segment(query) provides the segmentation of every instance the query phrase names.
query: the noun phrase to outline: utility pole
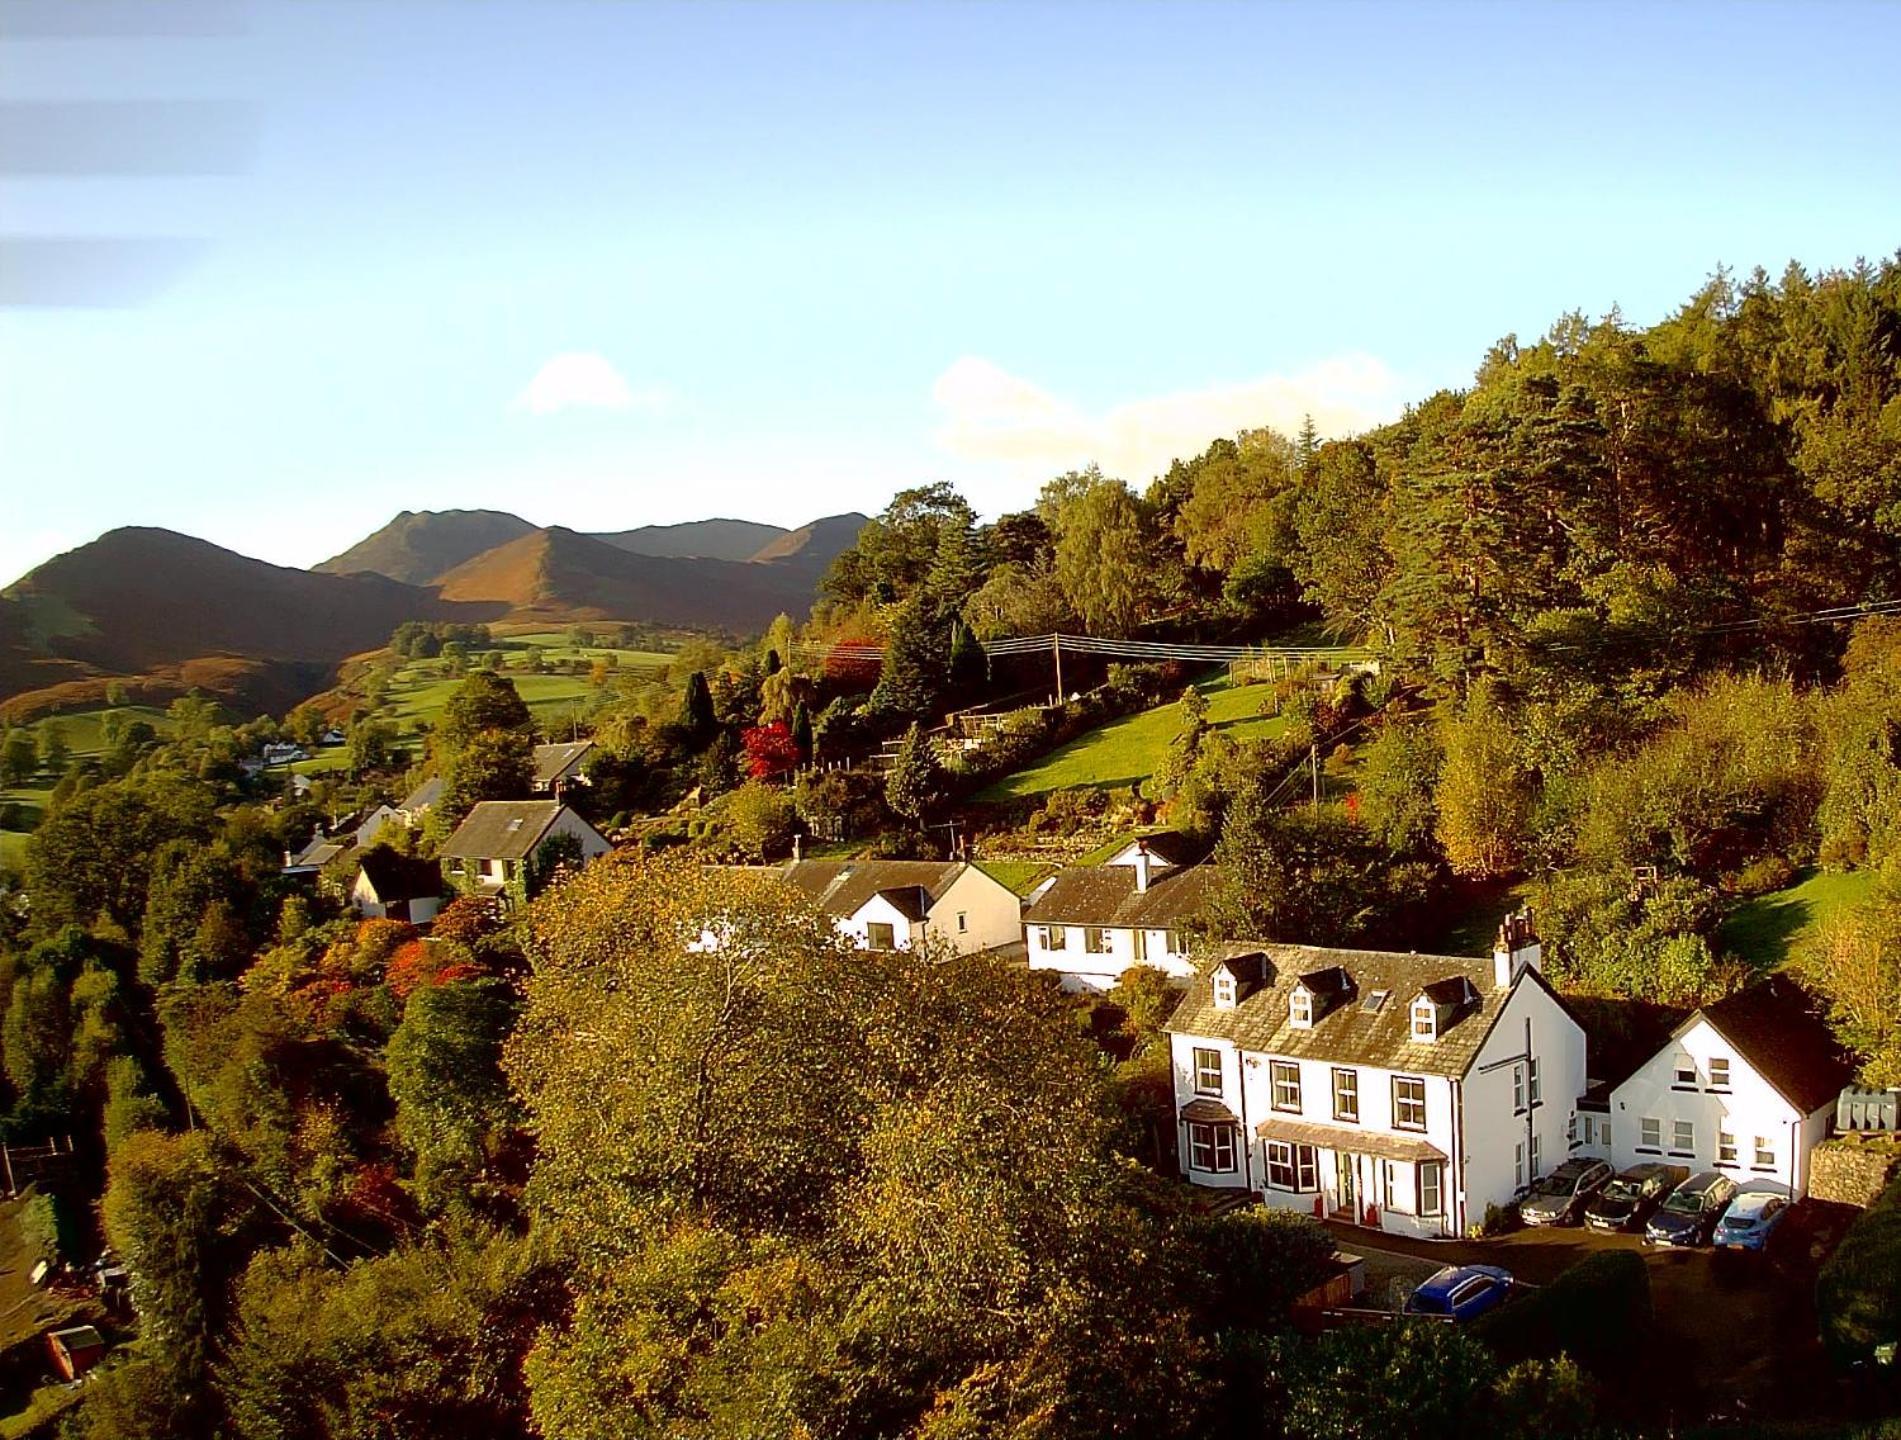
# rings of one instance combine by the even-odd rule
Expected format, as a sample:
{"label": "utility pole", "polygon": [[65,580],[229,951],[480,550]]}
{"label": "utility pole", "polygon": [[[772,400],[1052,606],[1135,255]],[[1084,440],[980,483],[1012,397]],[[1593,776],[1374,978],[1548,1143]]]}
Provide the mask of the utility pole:
{"label": "utility pole", "polygon": [[1060,633],[1053,632],[1051,636],[1054,661],[1056,697],[1058,705],[1064,702],[1065,696],[1062,674],[1060,642]]}
{"label": "utility pole", "polygon": [[1310,764],[1312,776],[1312,808],[1317,811],[1320,801],[1320,784],[1317,759],[1317,744],[1310,746]]}

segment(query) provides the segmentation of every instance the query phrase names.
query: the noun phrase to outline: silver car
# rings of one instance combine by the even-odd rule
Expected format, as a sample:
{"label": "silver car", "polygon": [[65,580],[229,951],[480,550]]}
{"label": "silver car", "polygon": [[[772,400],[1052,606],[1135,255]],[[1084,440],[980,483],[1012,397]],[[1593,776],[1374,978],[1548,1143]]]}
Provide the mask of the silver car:
{"label": "silver car", "polygon": [[1534,1226],[1569,1224],[1579,1219],[1586,1204],[1614,1176],[1610,1166],[1602,1162],[1576,1159],[1566,1161],[1550,1174],[1535,1182],[1531,1190],[1519,1203],[1519,1215],[1524,1224]]}

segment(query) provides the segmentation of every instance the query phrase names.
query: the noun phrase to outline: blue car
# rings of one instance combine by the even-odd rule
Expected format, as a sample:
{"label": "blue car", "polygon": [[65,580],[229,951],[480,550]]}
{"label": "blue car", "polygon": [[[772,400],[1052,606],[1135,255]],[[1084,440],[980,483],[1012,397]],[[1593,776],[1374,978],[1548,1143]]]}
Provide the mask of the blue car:
{"label": "blue car", "polygon": [[1713,1237],[1716,1247],[1758,1251],[1765,1249],[1770,1237],[1788,1213],[1790,1203],[1785,1197],[1765,1192],[1750,1191],[1740,1194],[1731,1202],[1718,1224]]}
{"label": "blue car", "polygon": [[1446,1318],[1458,1322],[1470,1321],[1503,1303],[1511,1294],[1514,1281],[1510,1271],[1494,1265],[1445,1266],[1416,1288],[1409,1297],[1404,1308],[1405,1314]]}

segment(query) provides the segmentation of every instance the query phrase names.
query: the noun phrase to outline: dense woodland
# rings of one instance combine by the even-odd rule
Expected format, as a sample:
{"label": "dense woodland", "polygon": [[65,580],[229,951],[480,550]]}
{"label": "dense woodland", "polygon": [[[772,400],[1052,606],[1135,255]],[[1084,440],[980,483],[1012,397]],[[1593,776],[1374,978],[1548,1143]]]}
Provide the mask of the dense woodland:
{"label": "dense woodland", "polygon": [[[1496,344],[1466,390],[1426,397],[1390,426],[1346,440],[1258,431],[1215,442],[1140,488],[1090,470],[1051,479],[1031,508],[984,523],[945,485],[901,492],[834,564],[813,614],[742,642],[691,641],[662,673],[593,673],[591,785],[575,799],[623,848],[580,874],[547,864],[526,907],[454,901],[425,938],[400,921],[355,921],[341,903],[356,862],[298,884],[281,861],[321,826],[439,774],[445,794],[425,827],[387,842],[428,854],[477,801],[525,795],[535,725],[489,635],[405,627],[384,656],[290,716],[244,721],[180,700],[167,736],[133,723],[82,764],[20,729],[0,740],[6,778],[58,780],[0,916],[0,1126],[14,1145],[72,1135],[78,1160],[60,1193],[76,1261],[109,1244],[131,1270],[137,1335],[61,1422],[71,1437],[718,1436],[1322,1437],[1627,1435],[1662,1423],[1614,1383],[1622,1360],[1444,1328],[1292,1336],[1284,1312],[1332,1247],[1313,1225],[1258,1211],[1206,1217],[1175,1182],[1154,1121],[1169,1110],[1164,985],[1144,977],[1087,1006],[1002,963],[854,953],[781,888],[698,863],[784,856],[795,832],[853,835],[865,854],[941,854],[951,821],[976,841],[1114,806],[1203,837],[1230,880],[1210,932],[1426,948],[1438,916],[1485,893],[1529,895],[1565,991],[1687,1007],[1749,980],[1718,934],[1728,908],[1814,864],[1874,872],[1874,899],[1816,933],[1795,958],[1875,1085],[1901,1083],[1901,619],[1878,613],[1901,598],[1901,261],[1841,273],[1717,278],[1656,327],[1566,316],[1539,342]],[[1086,666],[1053,706],[1024,709],[979,756],[940,758],[926,736],[950,708],[1049,690],[1036,662],[986,656],[984,641],[1051,632],[1250,642],[1317,630],[1374,652],[1381,670],[1328,693],[1297,677],[1260,689],[1283,728],[1241,744],[1212,729],[1181,665]],[[1163,766],[1130,795],[981,804],[982,784],[1107,718],[1179,697],[1179,733]],[[348,726],[348,762],[298,802],[241,763],[265,742],[336,724]],[[382,705],[395,666],[422,656],[459,686],[426,734],[398,734]],[[899,741],[887,772],[825,768]],[[695,945],[709,916],[726,927],[716,952]]]}

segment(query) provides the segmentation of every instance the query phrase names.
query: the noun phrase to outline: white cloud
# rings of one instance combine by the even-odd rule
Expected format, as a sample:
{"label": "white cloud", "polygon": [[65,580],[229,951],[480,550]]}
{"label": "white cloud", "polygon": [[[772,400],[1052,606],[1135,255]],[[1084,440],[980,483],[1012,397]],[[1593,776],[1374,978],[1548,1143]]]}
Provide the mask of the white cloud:
{"label": "white cloud", "polygon": [[1093,414],[979,356],[962,356],[937,378],[931,394],[943,417],[935,436],[941,448],[964,459],[1005,464],[1013,470],[1041,476],[1096,461],[1106,473],[1139,485],[1165,470],[1172,460],[1200,453],[1214,439],[1265,425],[1292,435],[1310,414],[1322,435],[1346,435],[1391,419],[1401,411],[1407,391],[1401,379],[1376,357],[1354,354],[1328,359],[1301,371],[1136,399]]}
{"label": "white cloud", "polygon": [[608,359],[596,352],[576,352],[561,353],[547,360],[526,387],[512,400],[510,408],[541,416],[573,409],[660,412],[670,407],[676,397],[666,386],[635,390]]}

